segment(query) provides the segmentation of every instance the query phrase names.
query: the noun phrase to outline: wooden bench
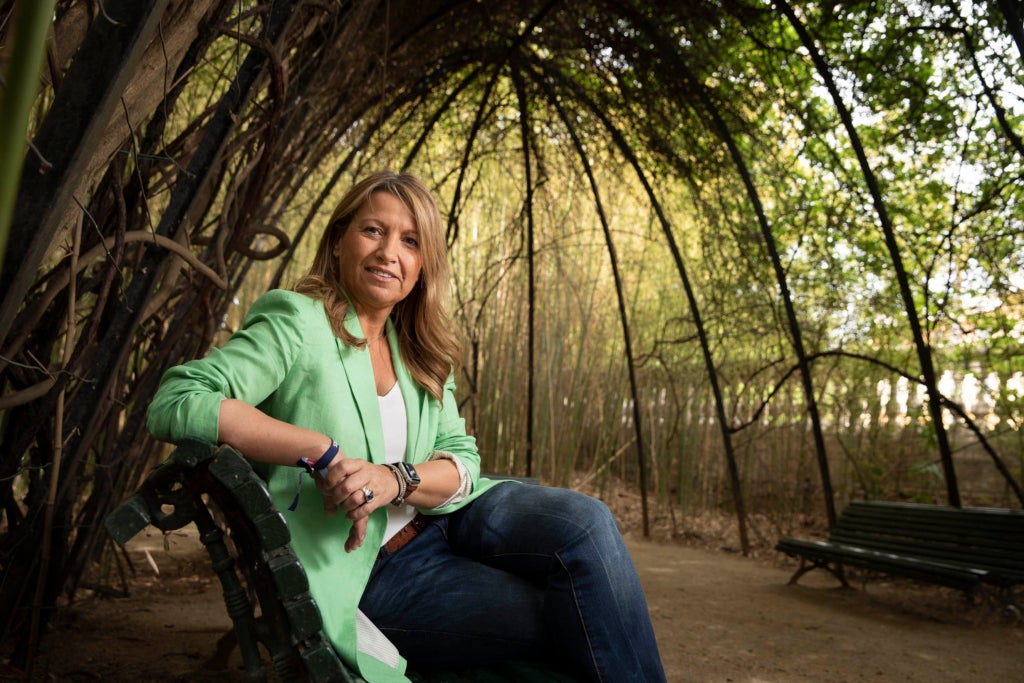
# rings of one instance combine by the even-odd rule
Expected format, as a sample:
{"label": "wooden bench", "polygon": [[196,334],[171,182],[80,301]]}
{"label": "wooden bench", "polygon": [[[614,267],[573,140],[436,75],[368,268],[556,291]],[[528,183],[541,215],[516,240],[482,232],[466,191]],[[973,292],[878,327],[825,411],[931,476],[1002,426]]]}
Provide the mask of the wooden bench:
{"label": "wooden bench", "polygon": [[800,566],[788,582],[793,585],[807,572],[816,568],[823,568],[835,575],[844,587],[850,587],[842,567],[846,565],[950,587],[972,594],[983,585],[992,586],[1013,605],[1013,587],[1024,582],[1024,511],[988,508],[955,508],[946,506],[891,502],[853,501],[845,508],[825,541],[784,538],[776,544],[775,549],[800,560]]}
{"label": "wooden bench", "polygon": [[[274,505],[264,483],[239,451],[198,441],[185,441],[150,474],[138,490],[105,518],[105,527],[113,539],[121,546],[150,524],[165,533],[195,523],[222,586],[226,607],[233,624],[232,634],[242,655],[245,679],[255,681],[267,680],[264,652],[270,659],[276,680],[357,683],[365,681],[345,666],[322,631],[321,615],[309,591],[305,570],[289,546],[290,534],[284,518]],[[545,681],[552,683],[572,683],[572,678],[536,663],[512,661],[501,665],[457,671],[409,672],[408,677],[416,683]]]}

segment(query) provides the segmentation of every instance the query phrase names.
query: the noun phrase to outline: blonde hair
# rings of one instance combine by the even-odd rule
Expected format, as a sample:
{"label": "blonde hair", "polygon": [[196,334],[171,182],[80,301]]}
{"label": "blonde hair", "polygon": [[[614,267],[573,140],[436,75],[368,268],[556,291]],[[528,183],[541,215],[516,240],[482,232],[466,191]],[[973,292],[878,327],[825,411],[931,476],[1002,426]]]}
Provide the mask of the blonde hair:
{"label": "blonde hair", "polygon": [[335,334],[351,347],[364,348],[368,341],[351,335],[343,326],[350,302],[342,290],[335,248],[356,214],[375,192],[385,192],[400,200],[411,213],[417,227],[422,266],[418,282],[408,296],[394,307],[390,316],[398,336],[400,356],[414,380],[438,400],[442,400],[445,382],[459,361],[460,349],[458,340],[452,331],[448,307],[450,291],[450,273],[441,216],[433,196],[421,180],[412,174],[381,171],[370,175],[357,183],[346,193],[334,211],[322,236],[309,271],[295,285],[293,290],[322,300]]}

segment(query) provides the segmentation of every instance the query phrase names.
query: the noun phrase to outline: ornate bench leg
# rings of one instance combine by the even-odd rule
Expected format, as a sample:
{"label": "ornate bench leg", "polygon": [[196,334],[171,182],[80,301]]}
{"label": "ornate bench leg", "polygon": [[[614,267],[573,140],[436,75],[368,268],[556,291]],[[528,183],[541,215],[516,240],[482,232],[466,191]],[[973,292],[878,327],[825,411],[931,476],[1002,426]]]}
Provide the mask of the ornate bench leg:
{"label": "ornate bench leg", "polygon": [[305,680],[306,676],[301,662],[285,633],[271,633],[270,630],[280,630],[281,625],[270,625],[262,623],[254,617],[253,606],[236,572],[236,562],[230,553],[224,540],[224,533],[214,521],[207,508],[203,507],[196,515],[195,522],[200,533],[200,538],[208,550],[213,568],[221,582],[226,607],[234,626],[232,640],[238,644],[244,664],[246,680],[263,683],[267,680],[267,674],[260,655],[259,643],[264,643],[270,654],[277,680],[285,682]]}
{"label": "ornate bench leg", "polygon": [[839,580],[843,588],[850,589],[851,587],[845,575],[844,566],[842,563],[833,563],[828,561],[812,560],[808,562],[807,558],[801,556],[799,568],[794,573],[788,582],[789,585],[795,585],[802,576],[813,569],[820,568],[825,569]]}
{"label": "ornate bench leg", "polygon": [[977,602],[985,605],[1007,623],[1011,625],[1019,625],[1024,624],[1024,613],[1022,609],[1024,605],[1024,592],[1018,591],[1014,585],[1002,585],[982,584],[969,591],[965,591],[965,597],[969,603]]}
{"label": "ornate bench leg", "polygon": [[237,640],[242,656],[247,680],[261,682],[266,681],[266,672],[260,657],[255,630],[256,626],[248,597],[234,569],[234,561],[228,551],[223,539],[223,532],[215,523],[205,507],[200,507],[196,513],[194,521],[200,533],[200,539],[209,553],[213,568],[221,583],[225,602],[229,616],[232,620]]}
{"label": "ornate bench leg", "polygon": [[845,566],[841,563],[836,563],[834,568],[829,569],[837,578],[845,589],[852,589],[845,575]]}

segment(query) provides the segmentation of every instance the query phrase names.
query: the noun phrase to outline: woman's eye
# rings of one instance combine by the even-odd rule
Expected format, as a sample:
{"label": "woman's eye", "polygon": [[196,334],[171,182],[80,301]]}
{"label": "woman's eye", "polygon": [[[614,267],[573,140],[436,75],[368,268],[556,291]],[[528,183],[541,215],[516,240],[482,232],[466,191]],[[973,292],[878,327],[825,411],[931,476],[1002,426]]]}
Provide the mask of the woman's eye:
{"label": "woman's eye", "polygon": [[404,241],[411,246],[418,247],[419,245],[418,239],[414,237],[407,237],[403,239],[405,240]]}

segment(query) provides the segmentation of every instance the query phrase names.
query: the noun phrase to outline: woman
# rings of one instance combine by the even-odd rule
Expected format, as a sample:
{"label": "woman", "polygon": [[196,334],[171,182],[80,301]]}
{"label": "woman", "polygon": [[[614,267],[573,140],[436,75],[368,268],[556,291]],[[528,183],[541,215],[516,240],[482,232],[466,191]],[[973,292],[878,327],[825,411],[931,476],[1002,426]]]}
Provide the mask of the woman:
{"label": "woman", "polygon": [[[506,659],[548,657],[586,680],[651,682],[665,680],[642,591],[612,515],[601,502],[573,491],[481,479],[475,440],[467,435],[455,401],[452,373],[460,352],[444,308],[449,279],[441,216],[427,188],[413,175],[381,172],[362,180],[346,194],[330,219],[309,273],[290,291],[269,291],[252,306],[240,331],[221,348],[167,372],[148,412],[148,428],[158,438],[174,441],[189,437],[230,444],[251,459],[289,523],[293,549],[303,564],[327,634],[343,659],[369,681],[403,681],[406,661],[423,668],[483,664]],[[317,485],[302,487],[305,477]]]}

